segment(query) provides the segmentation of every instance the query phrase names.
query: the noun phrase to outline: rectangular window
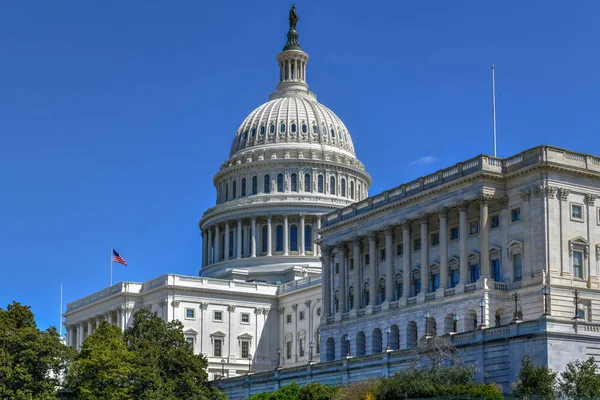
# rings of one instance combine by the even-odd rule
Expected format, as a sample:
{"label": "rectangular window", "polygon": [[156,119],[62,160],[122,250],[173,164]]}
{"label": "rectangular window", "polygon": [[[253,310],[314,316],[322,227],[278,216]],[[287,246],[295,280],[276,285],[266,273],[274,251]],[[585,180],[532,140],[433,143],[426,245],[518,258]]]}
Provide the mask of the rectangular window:
{"label": "rectangular window", "polygon": [[221,322],[222,320],[222,311],[214,311],[213,316],[213,320],[216,321]]}
{"label": "rectangular window", "polygon": [[380,252],[380,259],[381,261],[385,261],[386,259],[386,251],[385,249],[381,249]]}
{"label": "rectangular window", "polygon": [[403,284],[400,280],[400,282],[397,282],[396,288],[397,294],[397,299],[401,298],[403,295]]}
{"label": "rectangular window", "polygon": [[213,342],[213,356],[216,357],[222,357],[222,339],[214,339]]}
{"label": "rectangular window", "polygon": [[479,225],[478,220],[471,220],[469,224],[469,234],[472,235],[477,234],[479,231]]}
{"label": "rectangular window", "polygon": [[450,239],[451,241],[460,239],[459,238],[459,228],[457,227],[451,227],[450,230]]}
{"label": "rectangular window", "polygon": [[299,314],[299,320],[304,320],[305,318],[305,311],[300,311]]}
{"label": "rectangular window", "polygon": [[585,310],[581,309],[580,308],[577,312],[577,316],[579,320],[580,319],[585,320]]}
{"label": "rectangular window", "polygon": [[421,280],[419,279],[415,279],[413,285],[413,296],[415,296],[419,294],[421,290]]}
{"label": "rectangular window", "polygon": [[402,256],[403,254],[403,243],[401,243],[396,246],[396,252],[397,256]]}
{"label": "rectangular window", "polygon": [[513,256],[514,281],[520,281],[522,278],[522,255],[520,254],[515,254]]}
{"label": "rectangular window", "polygon": [[287,314],[286,317],[286,323],[291,323],[292,321],[292,316],[291,314]]}
{"label": "rectangular window", "polygon": [[598,208],[597,209],[597,224],[600,225],[600,207]]}
{"label": "rectangular window", "polygon": [[241,323],[244,324],[249,324],[250,322],[250,314],[248,313],[241,313]]}
{"label": "rectangular window", "polygon": [[351,271],[354,270],[354,258],[350,258],[349,261],[349,268]]}
{"label": "rectangular window", "polygon": [[439,237],[439,232],[433,232],[431,235],[431,246],[434,246],[439,245],[440,235]]}
{"label": "rectangular window", "polygon": [[291,359],[292,357],[292,343],[293,342],[290,341],[286,342],[286,357],[287,359]]}
{"label": "rectangular window", "polygon": [[185,318],[188,319],[194,319],[195,317],[195,309],[187,308],[185,310]]}
{"label": "rectangular window", "polygon": [[582,251],[573,251],[573,276],[577,278],[583,279],[583,259],[584,259]]}
{"label": "rectangular window", "polygon": [[250,344],[249,341],[245,340],[242,340],[241,343],[241,358],[246,359],[250,358],[249,357]]}
{"label": "rectangular window", "polygon": [[369,253],[366,253],[364,257],[365,261],[365,265],[369,265],[370,263],[370,257]]}
{"label": "rectangular window", "polygon": [[451,273],[451,279],[450,286],[453,287],[457,287],[455,286],[459,283],[460,277],[459,271],[458,269],[454,269]]}
{"label": "rectangular window", "polygon": [[516,222],[521,220],[521,211],[520,207],[511,210],[511,220],[512,222]]}
{"label": "rectangular window", "polygon": [[432,277],[432,291],[436,291],[440,286],[440,275],[438,274],[433,274]]}
{"label": "rectangular window", "polygon": [[335,274],[339,274],[339,263],[335,263]]}
{"label": "rectangular window", "polygon": [[496,282],[500,282],[502,281],[501,272],[501,264],[499,259],[493,259],[492,262],[492,279]]}
{"label": "rectangular window", "polygon": [[583,209],[582,205],[576,204],[571,204],[571,219],[574,220],[579,221],[583,221]]}
{"label": "rectangular window", "polygon": [[194,338],[190,337],[186,337],[185,339],[188,344],[190,344],[190,345],[193,351],[194,345]]}
{"label": "rectangular window", "polygon": [[479,280],[480,274],[479,264],[472,264],[471,267],[471,274],[470,279],[471,277],[471,283],[475,283]]}
{"label": "rectangular window", "polygon": [[419,238],[417,238],[413,240],[413,251],[417,251],[421,250],[421,239]]}
{"label": "rectangular window", "polygon": [[299,339],[299,356],[302,357],[305,355],[304,346],[304,339]]}
{"label": "rectangular window", "polygon": [[490,216],[490,227],[491,229],[496,228],[500,226],[500,222],[499,215],[497,214]]}

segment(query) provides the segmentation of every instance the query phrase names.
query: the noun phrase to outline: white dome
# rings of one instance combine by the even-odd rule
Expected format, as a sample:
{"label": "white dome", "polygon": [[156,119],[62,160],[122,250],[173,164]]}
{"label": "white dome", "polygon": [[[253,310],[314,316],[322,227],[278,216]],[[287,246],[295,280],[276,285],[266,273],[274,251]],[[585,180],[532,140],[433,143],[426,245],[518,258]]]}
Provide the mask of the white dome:
{"label": "white dome", "polygon": [[349,133],[343,122],[329,109],[315,100],[313,94],[308,91],[303,94],[287,94],[287,96],[278,96],[257,108],[242,122],[233,140],[230,157],[243,150],[254,147],[272,144],[280,144],[308,143],[316,145],[326,145],[340,150],[348,155],[355,157],[353,144]]}

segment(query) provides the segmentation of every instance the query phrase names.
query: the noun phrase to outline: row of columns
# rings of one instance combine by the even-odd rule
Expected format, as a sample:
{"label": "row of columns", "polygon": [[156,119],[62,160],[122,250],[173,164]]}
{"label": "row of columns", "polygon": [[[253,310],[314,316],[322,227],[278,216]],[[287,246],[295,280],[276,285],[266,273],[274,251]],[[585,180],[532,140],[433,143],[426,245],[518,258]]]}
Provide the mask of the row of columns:
{"label": "row of columns", "polygon": [[[306,61],[301,60],[297,59],[293,59],[287,60],[280,64],[280,81],[306,81]],[[292,77],[292,69],[294,73]]]}
{"label": "row of columns", "polygon": [[[221,260],[221,224],[216,224],[203,230],[202,267],[229,259],[230,247],[234,245],[230,240],[230,224],[226,221],[224,232],[224,254],[225,258]],[[237,247],[233,258],[240,259],[243,257],[257,257],[257,233],[257,217],[251,217],[251,225],[243,224],[242,219],[237,219],[235,230]],[[305,234],[306,216],[301,214],[298,230],[298,254],[304,257],[306,239]],[[287,214],[283,214],[283,256],[289,256],[289,218]],[[273,252],[272,234],[273,232],[273,223],[272,216],[266,216],[267,235],[266,256],[272,256]],[[319,216],[315,216],[317,230],[321,228],[321,220]],[[320,256],[319,248],[313,242],[314,254]],[[244,233],[246,240],[242,240],[242,229]],[[313,230],[312,234],[314,239],[315,231]],[[249,243],[249,249],[246,248]],[[250,240],[246,239],[250,236]]]}
{"label": "row of columns", "polygon": [[110,310],[103,314],[97,315],[88,319],[77,322],[73,324],[67,324],[67,345],[76,349],[80,349],[85,339],[94,333],[99,327],[102,321],[106,321],[110,324],[116,325],[124,331],[127,324],[128,317],[131,313],[133,309],[132,307],[119,307],[113,310]]}
{"label": "row of columns", "polygon": [[[346,306],[348,255],[346,242],[335,246],[331,246],[323,249],[324,309],[327,316],[332,314],[332,292],[333,274],[331,265],[334,251],[340,254],[340,270],[338,283],[339,295],[339,312],[347,312]],[[480,244],[480,278],[490,278],[490,270],[488,204],[492,196],[488,194],[482,193],[477,198],[480,208],[479,238]],[[459,216],[459,252],[460,264],[459,269],[460,279],[459,283],[468,283],[468,222],[467,217],[468,201],[462,201],[456,205]],[[432,214],[421,214],[418,218],[420,225],[420,239],[421,243],[420,256],[421,293],[431,292],[429,286],[429,220]],[[445,289],[448,279],[448,227],[447,222],[448,208],[443,208],[435,211],[439,220],[440,250],[440,282],[439,289]],[[389,302],[393,297],[393,292],[395,275],[393,237],[396,225],[390,225],[384,229],[386,258],[385,263],[385,301]],[[373,231],[368,233],[369,269],[369,305],[375,305],[377,301],[378,267],[377,239],[380,231]],[[411,227],[416,220],[402,221],[403,265],[403,297],[410,297],[411,274],[412,270],[411,261]],[[354,237],[353,244],[354,270],[359,274],[357,279],[359,284],[355,284],[353,308],[357,309],[361,307],[363,294],[362,287],[364,282],[362,249],[363,237]]]}

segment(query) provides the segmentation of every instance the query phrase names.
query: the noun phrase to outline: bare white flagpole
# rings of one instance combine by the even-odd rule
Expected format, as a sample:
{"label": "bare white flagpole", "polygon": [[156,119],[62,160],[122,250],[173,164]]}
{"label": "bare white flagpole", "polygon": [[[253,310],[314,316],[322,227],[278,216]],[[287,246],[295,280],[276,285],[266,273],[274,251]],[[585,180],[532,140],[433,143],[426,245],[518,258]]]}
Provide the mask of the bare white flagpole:
{"label": "bare white flagpole", "polygon": [[60,304],[59,323],[59,337],[63,338],[62,337],[62,306],[63,288],[63,284],[61,281],[60,288]]}
{"label": "bare white flagpole", "polygon": [[113,259],[113,250],[111,247],[110,252],[110,287],[112,287],[112,277]]}
{"label": "bare white flagpole", "polygon": [[491,67],[492,75],[492,97],[493,119],[493,152],[495,158],[497,156],[496,145],[496,115],[495,94],[495,74],[494,67],[493,63]]}

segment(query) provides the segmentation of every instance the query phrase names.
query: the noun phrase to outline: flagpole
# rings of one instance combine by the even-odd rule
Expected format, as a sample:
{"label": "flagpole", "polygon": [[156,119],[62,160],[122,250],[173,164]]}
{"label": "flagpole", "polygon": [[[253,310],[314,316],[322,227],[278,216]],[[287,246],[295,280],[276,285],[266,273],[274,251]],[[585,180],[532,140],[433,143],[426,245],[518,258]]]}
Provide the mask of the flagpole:
{"label": "flagpole", "polygon": [[497,156],[496,149],[496,115],[495,94],[495,74],[494,67],[493,63],[491,67],[492,77],[492,97],[493,119],[493,152],[495,158]]}
{"label": "flagpole", "polygon": [[112,276],[113,258],[113,250],[111,247],[110,252],[110,287],[112,287]]}

